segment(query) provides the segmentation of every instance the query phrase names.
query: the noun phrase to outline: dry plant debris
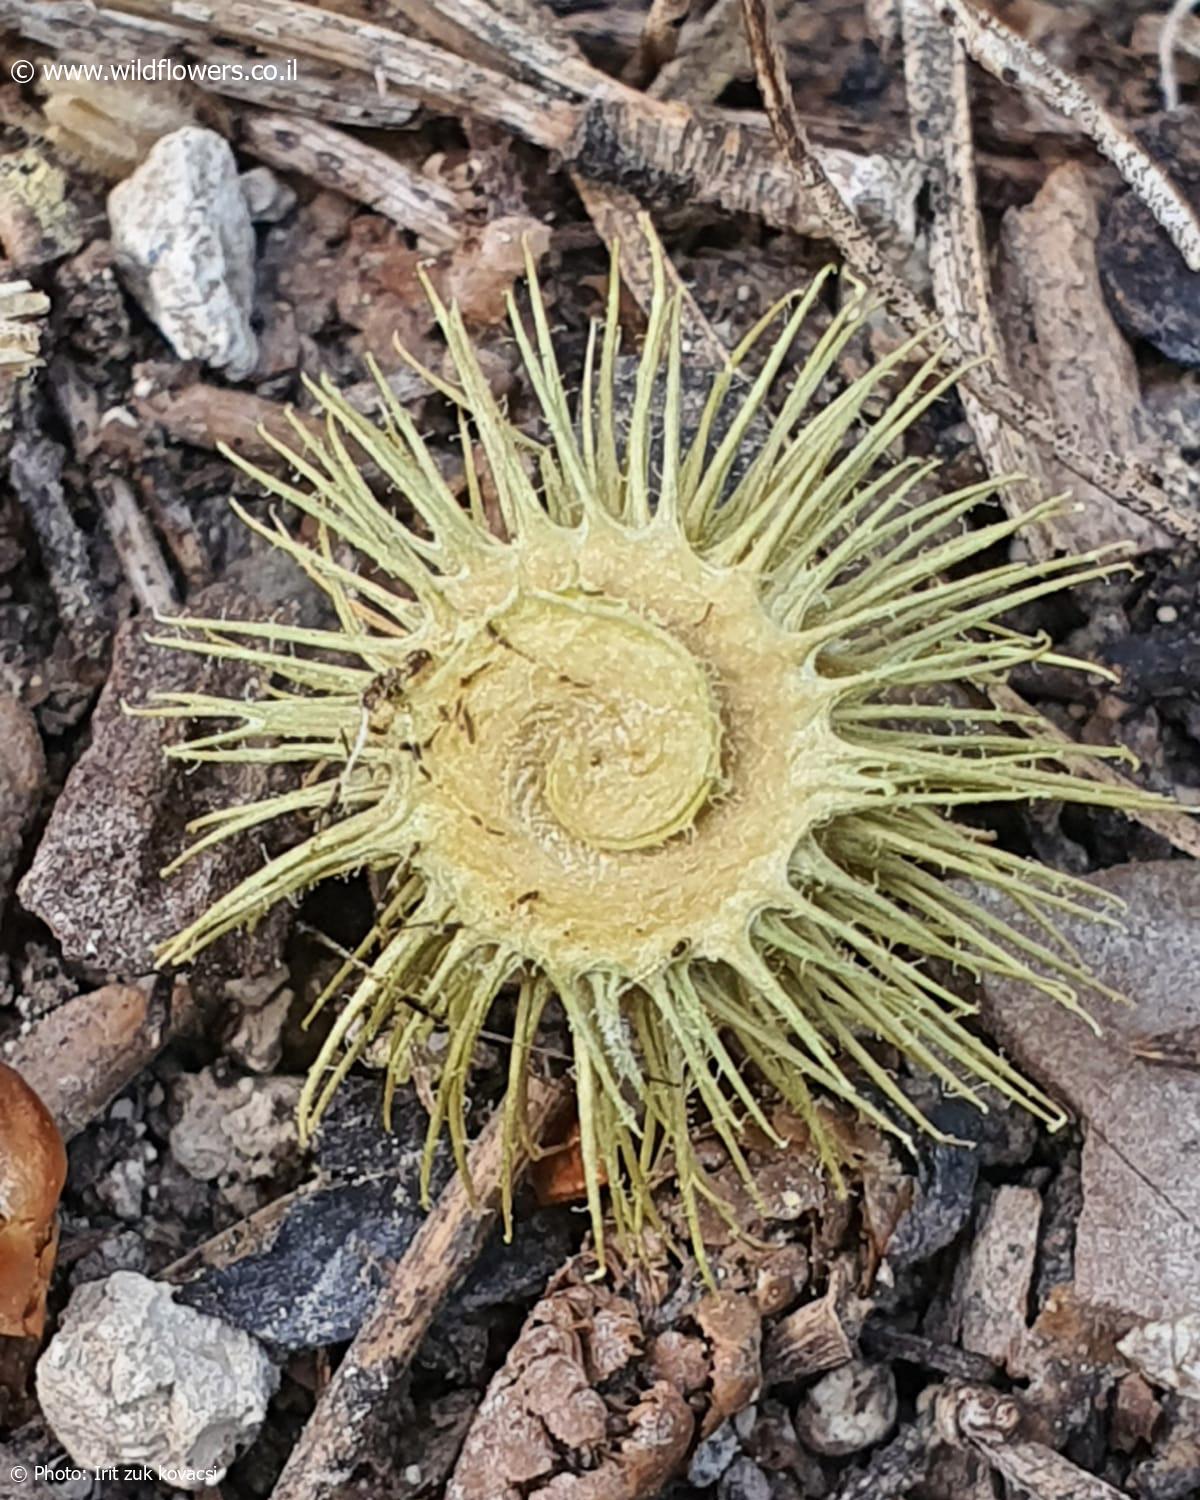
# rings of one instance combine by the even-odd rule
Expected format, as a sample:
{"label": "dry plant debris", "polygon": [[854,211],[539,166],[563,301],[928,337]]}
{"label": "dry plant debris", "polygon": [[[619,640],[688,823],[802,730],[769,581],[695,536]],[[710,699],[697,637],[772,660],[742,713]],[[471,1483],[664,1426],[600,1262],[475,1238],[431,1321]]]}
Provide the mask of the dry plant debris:
{"label": "dry plant debris", "polygon": [[46,779],[45,755],[35,719],[18,698],[0,694],[0,904],[7,899],[20,861],[22,840],[29,829],[40,806]]}
{"label": "dry plant debris", "polygon": [[285,1466],[274,1492],[274,1500],[311,1500],[333,1493],[355,1473],[372,1427],[378,1427],[388,1407],[381,1397],[394,1397],[442,1302],[472,1264],[496,1221],[503,1189],[519,1176],[564,1105],[563,1090],[534,1079],[523,1098],[522,1139],[515,1152],[506,1149],[499,1110],[473,1144],[469,1169],[449,1184],[403,1256],[392,1269],[375,1307],[364,1321]]}
{"label": "dry plant debris", "polygon": [[[1098,205],[1083,167],[1066,162],[1052,171],[1030,205],[1006,212],[1001,231],[1001,268],[997,298],[1013,380],[1024,395],[1040,398],[1058,418],[1073,421],[1086,439],[1103,449],[1133,454],[1140,450],[1144,424],[1139,423],[1141,400],[1136,361],[1106,305],[1097,265]],[[1119,539],[1134,541],[1141,552],[1167,544],[1163,530],[1117,506],[1093,485],[1077,483],[1049,454],[1033,458],[1046,488],[1054,493],[1071,488],[1078,502],[1072,512],[1045,526],[1052,548],[1084,547]]]}
{"label": "dry plant debris", "polygon": [[1085,1471],[1046,1445],[1026,1438],[1021,1431],[1023,1412],[1018,1400],[989,1389],[950,1385],[937,1392],[930,1400],[939,1438],[952,1445],[969,1447],[1016,1488],[1041,1500],[1128,1500],[1121,1491]]}
{"label": "dry plant debris", "polygon": [[194,112],[185,93],[170,86],[134,91],[120,85],[81,78],[44,80],[42,111],[48,124],[46,136],[63,158],[80,164],[116,183],[133,173],[161,137],[195,123]]}
{"label": "dry plant debris", "polygon": [[[705,1256],[698,1206],[713,1195],[692,1141],[693,1100],[743,1171],[744,1127],[772,1128],[728,1049],[728,1037],[808,1125],[816,1155],[835,1173],[839,1159],[809,1089],[826,1088],[887,1129],[898,1128],[848,1076],[837,1049],[916,1127],[935,1129],[856,1036],[862,1024],[960,1089],[987,1082],[1051,1123],[1059,1112],[963,1024],[962,1001],[897,948],[1024,980],[1070,1011],[1093,982],[1071,956],[974,910],[928,868],[985,881],[1038,909],[1083,915],[1082,885],[989,847],[942,815],[963,803],[1049,798],[1146,807],[1155,799],[1074,776],[1058,743],[1010,733],[996,711],[911,702],[921,691],[965,676],[991,680],[1044,653],[1038,641],[994,627],[1005,612],[1113,568],[1111,551],[996,568],[957,582],[944,574],[1019,530],[1019,517],[955,537],[946,531],[994,487],[973,485],[904,507],[933,466],[881,463],[887,448],[947,386],[937,348],[896,396],[885,395],[887,374],[925,341],[906,342],[815,415],[808,408],[822,377],[869,317],[872,304],[856,287],[797,377],[748,469],[734,461],[825,281],[820,277],[787,312],[772,310],[713,380],[695,432],[683,427],[681,307],[660,273],[627,410],[618,389],[618,277],[611,278],[607,324],[592,330],[577,428],[531,263],[532,336],[509,301],[512,326],[546,431],[535,443],[504,418],[468,338],[462,314],[427,289],[454,362],[455,382],[426,377],[460,408],[470,514],[459,508],[413,422],[381,378],[385,425],[370,424],[328,382],[315,392],[330,425],[323,441],[296,424],[300,448],[285,455],[306,488],[248,467],[263,486],[353,547],[394,589],[242,511],[247,524],[296,560],[330,597],[341,628],[325,632],[263,620],[180,617],[164,643],[252,668],[278,685],[252,702],[193,692],[159,694],[152,714],[211,727],[167,752],[173,760],[308,768],[299,787],[197,819],[194,854],[282,815],[307,815],[314,833],[215,902],[158,953],[178,965],[315,882],[368,867],[390,872],[373,929],[316,1002],[350,991],[321,1050],[300,1106],[306,1130],[318,1121],[339,1082],[380,1035],[387,1037],[388,1093],[411,1078],[415,1050],[441,1025],[450,1033],[430,1124],[430,1157],[443,1124],[465,1171],[465,1103],[471,1056],[497,993],[518,983],[506,1148],[514,1149],[531,1041],[552,993],[570,1021],[588,1205],[602,1254],[601,1180],[607,1181],[619,1232],[637,1238],[653,1211],[646,1180],[670,1156],[696,1254]],[[353,443],[421,517],[419,532],[382,507],[350,455]],[[763,339],[764,365],[744,398],[729,401],[734,371]],[[838,449],[875,396],[883,410],[845,455]],[[483,487],[493,491],[499,518],[489,525]]]}
{"label": "dry plant debris", "polygon": [[[1180,264],[1164,234],[1134,193],[1117,194],[1108,212],[1098,247],[1099,269],[1114,313],[1124,330],[1133,337],[1146,338],[1170,358],[1194,369],[1200,362],[1200,275]],[[1200,197],[1200,127],[1193,111],[1181,111],[1178,117],[1166,117],[1153,123],[1144,132],[1148,146],[1165,161],[1194,198]]]}
{"label": "dry plant debris", "polygon": [[1007,1186],[998,1189],[983,1215],[968,1257],[963,1263],[964,1279],[955,1296],[962,1320],[959,1341],[965,1350],[982,1355],[999,1367],[1011,1366],[1019,1358],[1026,1329],[1027,1308],[1038,1246],[1038,1228],[1042,1205],[1040,1194],[1031,1189]]}
{"label": "dry plant debris", "polygon": [[0,285],[0,380],[5,383],[0,389],[0,400],[9,401],[8,383],[13,377],[26,373],[37,365],[40,340],[40,325],[36,320],[49,312],[49,299],[44,293],[33,289],[29,281],[19,280]]}
{"label": "dry plant debris", "polygon": [[[536,1306],[480,1407],[446,1492],[447,1500],[631,1500],[655,1493],[674,1475],[692,1443],[695,1419],[683,1393],[666,1379],[636,1386],[607,1401],[595,1387],[613,1379],[640,1353],[644,1336],[635,1304],[601,1287],[574,1286],[553,1293]],[[590,1464],[583,1474],[559,1473],[563,1457]]]}
{"label": "dry plant debris", "polygon": [[[1124,925],[1087,937],[1098,977],[1137,998],[1136,1006],[1110,1012],[1100,1035],[1061,1012],[1043,1014],[1028,990],[1000,979],[986,979],[985,1014],[991,1029],[1018,1060],[1078,1114],[1084,1124],[1083,1211],[1076,1230],[1075,1285],[1083,1298],[1145,1318],[1166,1319],[1193,1311],[1194,1288],[1200,1275],[1200,1186],[1191,1168],[1200,1138],[1200,1073],[1186,1066],[1164,1066],[1137,1058],[1133,1044],[1145,1033],[1185,1030],[1200,1021],[1194,982],[1200,885],[1194,863],[1151,862],[1117,868],[1091,877],[1089,882],[1124,900]],[[1061,924],[1067,941],[1084,937],[1073,918]]]}

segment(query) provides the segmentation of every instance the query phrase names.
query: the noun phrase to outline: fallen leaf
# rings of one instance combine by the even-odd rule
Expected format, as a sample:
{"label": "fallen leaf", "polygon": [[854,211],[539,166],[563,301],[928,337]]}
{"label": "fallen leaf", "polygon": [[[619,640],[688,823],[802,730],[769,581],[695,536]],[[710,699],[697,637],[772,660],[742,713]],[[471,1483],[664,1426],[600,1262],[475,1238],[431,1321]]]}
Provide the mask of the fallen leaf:
{"label": "fallen leaf", "polygon": [[[1062,937],[1075,945],[1100,980],[1134,1000],[1128,1008],[1098,1001],[1091,1007],[1103,1031],[1097,1036],[1082,1019],[1017,983],[987,978],[982,1011],[989,1028],[1018,1063],[1080,1116],[1086,1129],[1082,1160],[1083,1207],[1076,1234],[1075,1287],[1082,1300],[1109,1305],[1140,1318],[1169,1319],[1195,1311],[1196,1286],[1200,1283],[1200,1181],[1194,1165],[1200,1157],[1200,1073],[1137,1059],[1130,1046],[1133,1039],[1200,1024],[1200,993],[1195,982],[1200,963],[1200,864],[1169,860],[1117,867],[1090,878],[1090,884],[1127,902],[1122,927],[1109,927],[1070,917],[1058,920]],[[999,906],[999,898],[983,895],[989,905]]]}
{"label": "fallen leaf", "polygon": [[527,215],[516,214],[498,217],[474,233],[465,236],[462,245],[452,253],[443,280],[444,292],[458,304],[464,318],[469,324],[484,325],[499,323],[506,317],[506,299],[515,281],[524,274],[526,243],[536,266],[550,246],[550,232],[546,225]]}

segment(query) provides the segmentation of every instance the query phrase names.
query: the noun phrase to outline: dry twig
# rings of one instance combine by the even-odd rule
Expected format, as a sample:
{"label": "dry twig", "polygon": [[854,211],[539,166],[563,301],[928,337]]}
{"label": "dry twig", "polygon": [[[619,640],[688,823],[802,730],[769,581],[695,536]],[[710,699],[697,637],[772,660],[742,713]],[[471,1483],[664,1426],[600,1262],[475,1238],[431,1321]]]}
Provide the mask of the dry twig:
{"label": "dry twig", "polygon": [[[682,294],[683,331],[696,361],[717,368],[727,361],[727,351],[660,244],[651,221],[633,194],[618,186],[589,178],[581,170],[572,170],[571,179],[600,236],[610,248],[619,248],[622,276],[643,310],[649,311],[653,295],[653,266],[655,245],[672,288]],[[559,22],[556,16],[538,0],[499,0],[506,17],[523,28],[523,34],[542,32],[553,40],[558,63],[549,80],[557,88],[568,94],[587,76],[594,74],[575,38]]]}
{"label": "dry twig", "polygon": [[247,152],[279,170],[296,173],[367,206],[439,250],[455,248],[461,238],[463,206],[456,194],[445,186],[420,175],[394,157],[329,124],[297,115],[253,110],[240,115],[237,141]]}
{"label": "dry twig", "polygon": [[[804,192],[810,196],[850,268],[882,297],[893,314],[910,333],[929,326],[930,318],[922,302],[892,270],[875,241],[852,208],[845,203],[813,153],[795,106],[775,32],[771,0],[742,0],[745,22],[760,86],[775,135]],[[987,367],[976,367],[964,373],[960,385],[991,411],[1055,453],[1059,461],[1115,499],[1186,539],[1200,541],[1200,517],[1180,512],[1157,485],[1136,465],[1118,455],[1089,452],[1072,428],[1035,407]],[[958,363],[969,359],[969,352],[954,347],[951,354]]]}
{"label": "dry twig", "polygon": [[133,594],[142,610],[151,613],[171,611],[178,603],[177,591],[153,527],[139,503],[129,482],[118,474],[96,475],[91,485],[103,515],[106,528]]}
{"label": "dry twig", "polygon": [[1178,78],[1175,67],[1175,52],[1180,43],[1180,32],[1196,5],[1196,0],[1174,0],[1163,22],[1158,44],[1161,84],[1165,107],[1169,112],[1179,106],[1180,99]]}
{"label": "dry twig", "polygon": [[1013,1488],[1038,1500],[1129,1500],[1123,1492],[1081,1469],[1044,1444],[1031,1441],[1021,1435],[1022,1410],[1015,1398],[988,1388],[948,1384],[934,1391],[931,1406],[936,1436],[953,1447],[967,1446],[986,1460]]}
{"label": "dry twig", "polygon": [[1191,271],[1200,270],[1200,222],[1192,205],[1160,165],[1144,149],[1129,130],[1088,93],[1082,85],[991,12],[978,9],[968,0],[947,0],[957,29],[971,57],[1003,82],[1015,84],[1073,121],[1114,165],[1168,233]]}
{"label": "dry twig", "polygon": [[[473,1263],[497,1218],[501,1179],[510,1168],[501,1158],[501,1111],[497,1111],[471,1150],[469,1162],[474,1197],[459,1176],[445,1190],[382,1289],[377,1304],[358,1333],[291,1454],[274,1491],[272,1500],[322,1500],[350,1478],[384,1396],[403,1376],[444,1299]],[[563,1088],[531,1079],[528,1090],[527,1139],[536,1143],[565,1099]],[[527,1165],[528,1155],[510,1164],[514,1175]]]}
{"label": "dry twig", "polygon": [[251,77],[247,67],[240,78],[229,65],[233,61],[254,61],[249,53],[239,56],[225,43],[214,43],[204,34],[164,18],[161,13],[137,17],[85,0],[0,0],[0,25],[67,56],[89,61],[114,49],[124,55],[151,58],[171,52],[215,67],[205,86],[213,92],[254,104],[348,125],[395,128],[409,123],[419,107],[418,101],[395,90],[381,90],[374,80],[333,68],[313,57],[296,78],[283,82]]}
{"label": "dry twig", "polygon": [[692,0],[653,0],[647,13],[638,46],[623,75],[627,81],[637,86],[644,86],[664,64],[674,57],[678,46],[680,30],[690,11]]}
{"label": "dry twig", "polygon": [[[768,133],[727,112],[656,101],[619,83],[582,60],[572,61],[555,40],[559,31],[516,0],[506,0],[503,10],[485,0],[455,0],[454,6],[429,5],[443,34],[456,37],[471,56],[495,57],[522,77],[472,61],[406,33],[291,0],[205,0],[202,17],[190,0],[166,0],[154,10],[159,21],[166,11],[173,37],[187,37],[194,48],[213,30],[278,56],[300,56],[366,76],[444,113],[459,116],[464,109],[551,152],[588,177],[636,190],[643,206],[688,202],[713,204],[730,213],[750,213],[791,232],[827,237],[829,230],[774,149]],[[831,155],[825,172],[850,195],[856,187],[855,159],[840,151]],[[128,12],[144,13],[151,0],[118,0],[118,6],[93,13],[98,43],[111,16],[128,21]],[[14,0],[0,0],[0,19],[22,29],[24,13]],[[896,170],[897,193],[909,174]],[[46,31],[41,17],[36,35]]]}
{"label": "dry twig", "polygon": [[[966,62],[962,42],[940,21],[929,0],[902,0],[905,72],[912,146],[928,171],[931,191],[930,261],[935,305],[950,336],[963,352],[986,361],[1002,378],[1006,378],[1000,338],[991,313],[986,255],[978,206]],[[1020,432],[1004,422],[971,391],[963,391],[963,406],[989,471],[995,478],[1019,473],[1030,477],[1005,488],[1002,498],[1011,511],[1026,512],[1041,498],[1030,481],[1039,473],[1036,453]]]}

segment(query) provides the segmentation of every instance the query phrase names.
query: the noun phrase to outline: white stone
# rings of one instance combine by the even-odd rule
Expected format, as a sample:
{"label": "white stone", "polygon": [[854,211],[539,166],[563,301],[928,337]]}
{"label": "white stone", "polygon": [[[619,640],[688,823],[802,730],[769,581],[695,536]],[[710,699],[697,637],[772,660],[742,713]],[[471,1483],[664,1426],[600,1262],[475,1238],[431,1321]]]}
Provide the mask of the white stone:
{"label": "white stone", "polygon": [[275,1176],[280,1167],[298,1158],[299,1146],[296,1113],[303,1081],[283,1076],[241,1078],[231,1083],[221,1083],[211,1068],[177,1078],[171,1091],[180,1115],[169,1137],[172,1155],[190,1176],[202,1181],[224,1180],[234,1183],[249,1183]]}
{"label": "white stone", "polygon": [[853,1360],[823,1375],[807,1392],[797,1407],[794,1420],[797,1434],[807,1448],[820,1455],[839,1456],[855,1452],[881,1441],[888,1433],[896,1420],[897,1398],[894,1378],[889,1367],[861,1360]]}
{"label": "white stone", "polygon": [[268,167],[259,165],[241,174],[240,183],[250,216],[254,222],[274,224],[285,218],[295,206],[297,200],[295,192],[277,177]]}
{"label": "white stone", "polygon": [[281,1058],[283,1033],[294,998],[294,992],[287,986],[288,970],[282,966],[269,974],[255,979],[239,979],[228,982],[226,989],[236,1020],[226,1042],[226,1051],[240,1065],[260,1074],[272,1073]]}
{"label": "white stone", "polygon": [[1154,1384],[1175,1390],[1190,1400],[1200,1401],[1200,1313],[1191,1313],[1174,1320],[1150,1323],[1132,1331],[1118,1342],[1117,1349]]}
{"label": "white stone", "polygon": [[257,341],[250,324],[254,290],[255,236],[233,153],[225,139],[212,130],[189,126],[162,137],[134,173],[110,191],[108,205],[114,253],[127,285],[181,358],[201,360],[236,380],[248,375],[257,361]]}
{"label": "white stone", "polygon": [[128,1222],[136,1222],[142,1217],[142,1197],[146,1187],[146,1165],[142,1156],[131,1156],[117,1161],[97,1186],[98,1195],[117,1217]]}
{"label": "white stone", "polygon": [[44,1417],[73,1460],[90,1469],[148,1462],[164,1481],[184,1490],[198,1490],[219,1483],[230,1463],[257,1435],[280,1376],[259,1344],[245,1332],[174,1302],[173,1289],[132,1272],[122,1271],[76,1289],[55,1336],[37,1364],[37,1389]]}

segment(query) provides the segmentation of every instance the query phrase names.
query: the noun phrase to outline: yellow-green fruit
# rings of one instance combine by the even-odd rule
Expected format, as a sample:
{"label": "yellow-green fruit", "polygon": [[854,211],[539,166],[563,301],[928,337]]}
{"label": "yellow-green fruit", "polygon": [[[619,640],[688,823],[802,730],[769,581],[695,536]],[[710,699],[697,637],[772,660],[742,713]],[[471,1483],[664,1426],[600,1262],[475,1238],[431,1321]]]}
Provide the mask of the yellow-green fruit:
{"label": "yellow-green fruit", "polygon": [[[512,426],[488,389],[458,314],[435,304],[459,377],[456,386],[430,378],[461,412],[470,506],[456,501],[406,412],[383,387],[387,418],[377,428],[327,387],[316,394],[329,420],[323,442],[297,425],[296,485],[252,469],[265,488],[320,523],[314,547],[246,516],[326,590],[340,624],[327,632],[266,622],[181,620],[169,645],[256,662],[272,686],[251,703],[175,694],[153,711],[224,725],[170,752],[183,758],[301,764],[309,772],[291,793],[200,820],[198,848],[282,813],[311,815],[312,835],[222,898],[162,950],[162,962],[184,963],[217,937],[317,881],[367,867],[386,872],[386,897],[370,933],[327,990],[341,1008],[304,1096],[304,1127],[313,1125],[340,1079],[381,1033],[389,1035],[388,1090],[407,1079],[417,1048],[437,1026],[448,1032],[430,1139],[446,1124],[461,1164],[469,1062],[493,999],[508,984],[517,996],[506,1126],[511,1145],[541,1011],[557,995],[571,1025],[585,1175],[598,1236],[605,1178],[618,1227],[634,1234],[652,1212],[647,1180],[669,1162],[697,1238],[699,1198],[711,1196],[692,1139],[702,1116],[740,1164],[743,1126],[770,1130],[761,1100],[774,1091],[809,1122],[816,1148],[834,1165],[812,1089],[839,1095],[890,1129],[879,1099],[928,1128],[868,1045],[878,1037],[969,1095],[988,1083],[1053,1123],[1057,1110],[975,1034],[967,1004],[930,972],[929,959],[1022,978],[1065,1006],[1094,983],[1053,931],[1053,914],[1084,909],[1087,887],[1002,850],[946,814],[962,804],[1038,797],[1126,806],[1153,799],[1074,776],[1063,763],[1103,751],[1054,743],[943,686],[999,680],[1016,664],[1059,657],[998,622],[1013,607],[1107,570],[1105,555],[962,568],[1014,534],[1019,521],[963,526],[991,484],[938,494],[931,465],[892,458],[900,436],[947,388],[939,357],[913,340],[818,408],[812,399],[871,309],[854,287],[792,382],[750,462],[743,450],[823,277],[783,321],[753,382],[738,372],[782,312],[765,319],[715,378],[696,432],[682,433],[680,306],[658,287],[629,412],[617,413],[616,278],[607,323],[593,334],[577,412],[568,398],[535,281],[532,337],[513,310],[513,326],[548,435],[540,445]],[[1041,922],[1042,939],[1023,937],[966,893],[971,881],[999,887]],[[487,525],[475,453],[499,504],[499,525]],[[369,487],[349,448],[354,446],[386,481]]]}

